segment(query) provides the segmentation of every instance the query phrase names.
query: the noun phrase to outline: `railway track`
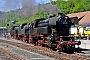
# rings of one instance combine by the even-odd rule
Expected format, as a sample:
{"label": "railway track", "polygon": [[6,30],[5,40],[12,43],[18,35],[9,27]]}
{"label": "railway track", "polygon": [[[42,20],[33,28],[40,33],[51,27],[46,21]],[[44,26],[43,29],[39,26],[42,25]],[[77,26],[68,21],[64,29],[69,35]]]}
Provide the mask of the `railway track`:
{"label": "railway track", "polygon": [[14,58],[9,55],[6,54],[4,50],[0,49],[0,60],[18,60]]}
{"label": "railway track", "polygon": [[[6,54],[4,55],[9,55],[10,57],[11,59],[11,57],[15,59],[16,60],[25,60],[27,58],[22,57],[19,55],[11,51],[3,49],[4,48],[0,48],[0,51],[4,53]],[[9,60],[10,60],[10,59],[9,58]],[[12,58],[12,60],[13,60],[13,59]]]}
{"label": "railway track", "polygon": [[[13,45],[20,48],[30,51],[38,53],[51,57],[53,57],[60,60],[90,60],[90,56],[82,54],[83,53],[78,53],[78,52],[73,54],[69,54],[61,52],[61,54],[60,54],[57,52],[44,47],[39,46],[35,46],[31,44],[25,44],[27,43],[23,44],[25,43],[20,43],[16,42],[8,41],[0,39],[0,43],[1,42]],[[19,57],[18,59],[20,59]]]}

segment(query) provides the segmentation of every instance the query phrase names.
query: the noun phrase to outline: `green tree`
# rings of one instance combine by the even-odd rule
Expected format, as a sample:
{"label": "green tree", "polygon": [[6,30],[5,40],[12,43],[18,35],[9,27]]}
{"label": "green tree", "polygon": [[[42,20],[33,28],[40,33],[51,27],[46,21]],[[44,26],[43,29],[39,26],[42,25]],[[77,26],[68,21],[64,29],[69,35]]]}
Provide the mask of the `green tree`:
{"label": "green tree", "polygon": [[57,1],[52,4],[54,4],[58,6],[58,7],[61,11],[62,12],[65,14],[75,13],[79,12],[90,11],[90,0],[66,0],[68,1],[64,0],[57,0]]}

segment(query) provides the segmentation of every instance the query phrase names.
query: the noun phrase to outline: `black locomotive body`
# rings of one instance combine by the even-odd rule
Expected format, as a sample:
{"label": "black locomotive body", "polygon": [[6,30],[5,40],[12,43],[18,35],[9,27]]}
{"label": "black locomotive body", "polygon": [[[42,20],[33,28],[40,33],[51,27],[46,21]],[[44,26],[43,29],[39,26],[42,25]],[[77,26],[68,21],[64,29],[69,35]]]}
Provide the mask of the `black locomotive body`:
{"label": "black locomotive body", "polygon": [[[56,17],[56,16],[48,18],[49,19],[43,19],[45,18],[38,19],[34,21],[28,25],[24,25],[23,28],[23,33],[22,34],[20,33],[19,37],[21,40],[20,35],[21,35],[25,38],[22,40],[28,41],[26,42],[32,43],[36,45],[41,46],[48,47],[52,49],[56,49],[58,51],[71,51],[74,47],[75,49],[75,45],[78,44],[78,45],[80,44],[76,41],[74,41],[74,37],[70,36],[69,35],[69,30],[72,24],[71,20],[68,16],[64,16],[60,15],[60,17]],[[21,31],[21,30],[22,29],[18,30]]]}
{"label": "black locomotive body", "polygon": [[64,16],[58,17],[54,16],[56,17],[51,17],[47,19],[39,19],[35,21],[30,24],[30,35],[29,42],[31,42],[35,44],[36,45],[42,46],[46,46],[52,49],[57,49],[57,51],[64,51],[62,50],[68,51],[73,49],[74,47],[75,49],[75,45],[80,43],[76,42],[78,41],[74,41],[74,37],[70,36],[69,35],[69,30],[72,24],[71,20],[68,16]]}

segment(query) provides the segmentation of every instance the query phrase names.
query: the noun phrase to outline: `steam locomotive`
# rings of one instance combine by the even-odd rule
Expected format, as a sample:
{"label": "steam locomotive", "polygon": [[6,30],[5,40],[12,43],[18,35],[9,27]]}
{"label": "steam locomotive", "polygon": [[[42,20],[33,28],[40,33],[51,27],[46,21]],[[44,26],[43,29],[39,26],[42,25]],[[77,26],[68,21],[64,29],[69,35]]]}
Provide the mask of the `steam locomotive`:
{"label": "steam locomotive", "polygon": [[80,45],[80,42],[76,41],[75,41],[73,36],[69,36],[69,30],[72,24],[72,23],[71,19],[67,16],[63,16],[62,14],[59,14],[58,18],[57,16],[51,16],[48,18],[47,19],[43,18],[35,20],[29,24],[25,23],[27,24],[23,24],[19,26],[13,26],[13,28],[11,30],[11,34],[13,38],[24,41],[30,43],[34,44],[35,46],[39,46],[51,48],[51,49],[56,50],[59,52],[62,51],[72,51],[75,47],[75,45]]}

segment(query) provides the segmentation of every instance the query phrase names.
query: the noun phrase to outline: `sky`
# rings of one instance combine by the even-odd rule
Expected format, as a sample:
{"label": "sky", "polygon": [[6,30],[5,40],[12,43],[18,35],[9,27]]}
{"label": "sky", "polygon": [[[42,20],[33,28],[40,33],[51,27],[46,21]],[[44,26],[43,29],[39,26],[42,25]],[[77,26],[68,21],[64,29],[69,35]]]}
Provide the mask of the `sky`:
{"label": "sky", "polygon": [[[42,1],[43,3],[50,2],[50,0],[49,0],[37,0],[35,1],[40,3]],[[53,0],[51,1],[55,1],[57,0]]]}
{"label": "sky", "polygon": [[22,6],[26,6],[35,4],[42,3],[50,2],[50,0],[0,0],[0,11],[7,11],[14,10],[20,8],[22,8]]}
{"label": "sky", "polygon": [[41,3],[41,1],[44,3],[49,2],[51,1],[49,0],[36,0],[36,2]]}

